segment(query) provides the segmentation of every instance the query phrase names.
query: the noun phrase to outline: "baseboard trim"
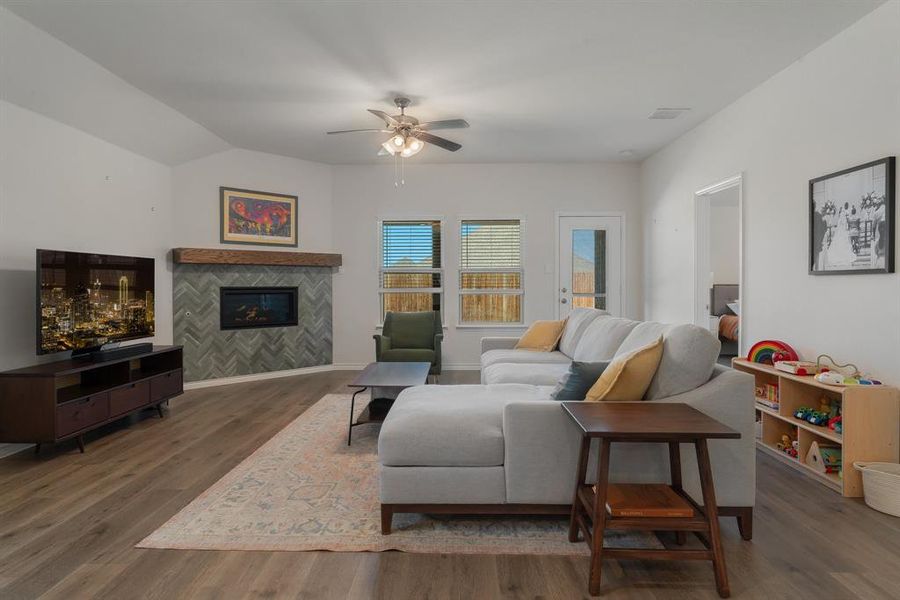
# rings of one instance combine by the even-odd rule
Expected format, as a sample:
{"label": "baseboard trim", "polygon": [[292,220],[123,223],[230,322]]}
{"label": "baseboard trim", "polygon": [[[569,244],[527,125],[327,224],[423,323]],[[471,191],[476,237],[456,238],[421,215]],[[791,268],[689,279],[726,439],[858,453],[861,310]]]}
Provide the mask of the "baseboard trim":
{"label": "baseboard trim", "polygon": [[264,380],[333,371],[334,365],[329,364],[309,367],[235,376],[204,380],[188,382],[184,384],[184,390],[190,390]]}
{"label": "baseboard trim", "polygon": [[34,444],[8,443],[0,443],[0,459],[34,448]]}

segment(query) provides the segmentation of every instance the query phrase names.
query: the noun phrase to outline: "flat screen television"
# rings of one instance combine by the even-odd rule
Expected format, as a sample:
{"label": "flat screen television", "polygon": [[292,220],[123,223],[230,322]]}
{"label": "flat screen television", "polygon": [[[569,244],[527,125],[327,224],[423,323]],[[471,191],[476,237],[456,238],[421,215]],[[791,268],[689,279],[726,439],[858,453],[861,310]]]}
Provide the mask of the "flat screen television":
{"label": "flat screen television", "polygon": [[149,258],[37,249],[37,354],[46,354],[71,350],[75,354],[84,354],[96,351],[106,343],[152,337],[155,329],[154,316],[154,258]]}

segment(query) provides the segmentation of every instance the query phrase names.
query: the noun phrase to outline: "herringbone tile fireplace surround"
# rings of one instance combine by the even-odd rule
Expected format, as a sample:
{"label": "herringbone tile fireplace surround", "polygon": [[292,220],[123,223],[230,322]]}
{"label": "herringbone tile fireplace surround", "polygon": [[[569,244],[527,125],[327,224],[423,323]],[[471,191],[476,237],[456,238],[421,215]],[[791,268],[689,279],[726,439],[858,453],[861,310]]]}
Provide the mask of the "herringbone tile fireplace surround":
{"label": "herringbone tile fireplace surround", "polygon": [[[302,368],[332,363],[332,269],[318,267],[203,264],[174,264],[174,343],[184,346],[184,381],[195,381]],[[220,329],[220,287],[256,287],[297,287],[299,302],[297,326],[231,330]]]}

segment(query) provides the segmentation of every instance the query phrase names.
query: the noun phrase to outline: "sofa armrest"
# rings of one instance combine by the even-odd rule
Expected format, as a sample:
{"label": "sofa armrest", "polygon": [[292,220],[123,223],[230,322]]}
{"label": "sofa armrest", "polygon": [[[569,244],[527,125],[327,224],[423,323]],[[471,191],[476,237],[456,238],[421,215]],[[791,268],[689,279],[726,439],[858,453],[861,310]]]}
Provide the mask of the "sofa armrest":
{"label": "sofa armrest", "polygon": [[712,378],[699,387],[687,392],[655,400],[652,402],[685,403],[741,433],[743,441],[753,441],[755,437],[755,412],[753,399],[754,389],[754,379],[752,375],[723,367],[717,367]]}
{"label": "sofa armrest", "polygon": [[515,337],[483,337],[481,340],[481,355],[488,351],[498,349],[513,349],[519,340],[521,338]]}
{"label": "sofa armrest", "polygon": [[[508,503],[566,504],[571,502],[582,433],[557,401],[523,401],[508,402],[503,412],[504,458]],[[740,432],[740,440],[709,440],[709,447],[718,503],[722,506],[753,506],[755,498],[755,417],[753,399],[753,376],[717,366],[712,379],[692,391],[651,402],[684,402]],[[610,463],[611,480],[621,482],[644,483],[669,481],[669,463],[666,444],[623,443],[613,445]],[[702,501],[695,451],[692,444],[681,444],[682,479],[685,490],[698,501]],[[597,444],[593,441],[588,469],[588,482],[593,482],[596,471]]]}
{"label": "sofa armrest", "polygon": [[[755,501],[756,461],[755,439],[754,379],[752,375],[723,367],[717,366],[711,379],[706,383],[692,391],[652,401],[670,403],[681,402],[687,404],[739,432],[742,438],[736,440],[712,440],[708,441],[712,468],[719,504],[723,506],[752,506]],[[682,444],[682,475],[685,489],[697,500],[701,498],[695,451],[691,445]]]}
{"label": "sofa armrest", "polygon": [[372,336],[375,341],[375,346],[376,362],[381,360],[382,353],[387,350],[391,349],[391,338],[383,335],[376,334]]}
{"label": "sofa armrest", "polygon": [[509,402],[503,411],[504,461],[508,502],[517,503],[552,504],[566,504],[571,503],[582,433],[563,409],[560,402],[551,400]]}

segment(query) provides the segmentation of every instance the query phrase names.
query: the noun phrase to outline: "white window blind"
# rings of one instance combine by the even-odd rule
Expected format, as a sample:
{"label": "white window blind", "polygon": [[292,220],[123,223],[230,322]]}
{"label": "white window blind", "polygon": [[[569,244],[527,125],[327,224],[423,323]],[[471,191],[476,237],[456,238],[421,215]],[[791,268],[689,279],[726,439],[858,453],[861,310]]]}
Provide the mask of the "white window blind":
{"label": "white window blind", "polygon": [[517,220],[462,220],[460,231],[460,264],[459,275],[460,323],[521,323],[523,319],[522,302],[524,296],[521,241],[522,237],[521,221]]}
{"label": "white window blind", "polygon": [[440,220],[405,220],[401,221],[382,221],[380,235],[380,252],[379,293],[382,321],[386,312],[440,311],[443,288],[442,283],[441,255],[442,245]]}

